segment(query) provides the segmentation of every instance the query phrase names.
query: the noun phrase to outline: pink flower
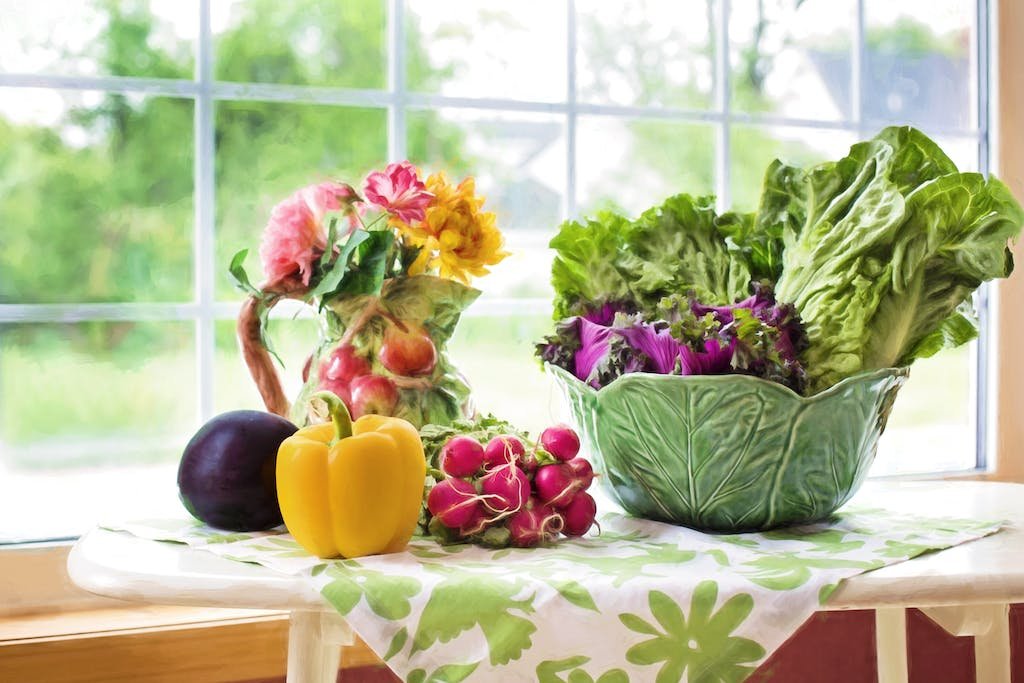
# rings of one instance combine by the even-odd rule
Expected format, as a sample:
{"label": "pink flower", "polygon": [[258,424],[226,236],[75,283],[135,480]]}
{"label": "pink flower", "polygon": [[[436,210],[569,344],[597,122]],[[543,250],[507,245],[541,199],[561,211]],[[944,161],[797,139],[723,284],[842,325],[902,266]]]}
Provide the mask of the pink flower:
{"label": "pink flower", "polygon": [[[355,204],[359,199],[357,193],[350,185],[333,181],[327,181],[308,186],[298,192],[302,197],[312,212],[317,222],[321,223],[328,212],[342,210]],[[358,226],[358,218],[353,211],[348,214],[350,230]]]}
{"label": "pink flower", "polygon": [[294,194],[274,207],[269,221],[264,231],[259,251],[267,283],[273,285],[297,272],[301,275],[303,284],[308,286],[312,272],[312,264],[323,252],[326,247],[326,236],[322,223],[305,197],[304,190]]}
{"label": "pink flower", "polygon": [[401,221],[408,224],[423,221],[427,207],[433,198],[433,194],[426,190],[424,183],[419,178],[416,170],[410,162],[390,163],[383,172],[373,172],[367,176],[364,194],[370,203],[380,207],[397,217]]}

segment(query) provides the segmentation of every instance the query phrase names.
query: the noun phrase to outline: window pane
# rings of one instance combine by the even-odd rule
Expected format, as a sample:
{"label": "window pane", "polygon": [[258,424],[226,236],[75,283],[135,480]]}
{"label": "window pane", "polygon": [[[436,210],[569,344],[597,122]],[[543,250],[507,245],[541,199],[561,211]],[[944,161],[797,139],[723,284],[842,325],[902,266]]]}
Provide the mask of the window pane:
{"label": "window pane", "polygon": [[0,173],[4,186],[0,197],[0,269],[0,302],[24,303],[188,300],[192,297],[193,153],[193,105],[192,100],[82,91],[0,88]]}
{"label": "window pane", "polygon": [[342,2],[326,0],[248,0],[218,1],[211,4],[216,53],[215,78],[226,81],[363,88],[382,88],[386,82],[385,11],[383,0],[346,0]]}
{"label": "window pane", "polygon": [[976,3],[968,0],[933,0],[908,4],[877,0],[865,0],[864,120],[912,121],[921,126],[929,125],[966,128],[976,125],[976,65],[972,63]]}
{"label": "window pane", "polygon": [[0,0],[0,72],[95,76],[108,75],[191,79],[193,72],[193,56],[199,16],[197,3],[177,0],[151,0],[131,3],[96,0],[88,2],[28,2],[24,0]]}
{"label": "window pane", "polygon": [[173,468],[189,435],[195,428],[195,369],[193,323],[186,322],[97,322],[72,324],[0,325],[0,542],[24,538],[44,538],[81,533],[103,516],[118,511],[136,518],[169,511],[175,484]]}
{"label": "window pane", "polygon": [[935,141],[957,166],[961,172],[978,172],[979,152],[979,141],[975,138],[966,138],[943,136],[933,136]]}
{"label": "window pane", "polygon": [[478,410],[485,414],[490,412],[528,431],[535,437],[562,414],[561,397],[557,394],[533,354],[533,344],[551,332],[550,310],[543,310],[530,315],[496,316],[490,315],[464,316],[460,322],[450,346],[453,363],[468,378],[473,390],[473,400]]}
{"label": "window pane", "polygon": [[550,283],[550,276],[553,253],[547,246],[554,228],[547,231],[527,233],[506,233],[506,250],[510,254],[502,262],[489,268],[491,272],[484,277],[475,279],[473,285],[482,290],[482,294],[474,304],[472,310],[484,313],[489,306],[506,299],[534,299],[549,303],[554,293]]}
{"label": "window pane", "polygon": [[942,352],[931,358],[916,360],[912,367],[909,380],[900,391],[884,435],[879,442],[877,458],[871,472],[872,476],[912,473],[965,470],[975,468],[975,427],[972,417],[973,388],[971,381],[974,365],[972,347],[961,347]]}
{"label": "window pane", "polygon": [[715,129],[712,125],[675,123],[661,121],[592,116],[580,117],[577,129],[577,151],[576,168],[578,187],[577,204],[581,215],[591,214],[600,209],[610,208],[635,215],[670,196],[683,191],[695,195],[712,193],[715,143]]}
{"label": "window pane", "polygon": [[733,206],[740,210],[748,211],[756,209],[760,198],[764,171],[773,159],[778,158],[787,163],[798,165],[808,165],[841,158],[847,154],[850,146],[858,139],[855,134],[843,131],[780,127],[737,126],[730,129],[731,171],[730,177]]}
{"label": "window pane", "polygon": [[218,102],[216,115],[217,229],[216,263],[218,296],[236,298],[237,294],[227,275],[227,268],[233,254],[241,249],[249,249],[248,271],[254,284],[261,280],[257,251],[261,234],[274,205],[302,186],[329,178],[337,178],[358,186],[367,172],[381,165],[387,155],[385,110],[316,105],[251,102]]}
{"label": "window pane", "polygon": [[838,120],[850,118],[851,54],[851,27],[855,25],[855,2],[851,0],[734,0],[730,6],[730,60],[732,75],[731,104],[736,111],[763,112],[803,119]]}
{"label": "window pane", "polygon": [[455,96],[552,101],[564,101],[566,96],[566,12],[564,3],[544,0],[521,0],[513,4],[502,0],[480,0],[470,3],[459,0],[408,0],[407,53],[407,80],[411,90]]}
{"label": "window pane", "polygon": [[[264,404],[244,362],[236,338],[234,321],[217,321],[215,328],[216,358],[214,384],[214,412],[218,413],[240,409],[266,410]],[[269,333],[275,351],[284,363],[283,367],[275,364],[287,398],[292,401],[297,396],[302,384],[302,372],[305,361],[316,348],[320,340],[317,321],[312,317],[294,319],[286,313],[296,310],[298,306],[286,309],[286,304],[280,304],[270,322]]]}
{"label": "window pane", "polygon": [[487,198],[486,209],[496,212],[499,226],[503,231],[550,230],[559,220],[564,193],[566,156],[564,119],[557,116],[485,112],[448,109],[439,111],[413,111],[408,114],[408,157],[426,172],[443,169],[452,180],[469,175],[476,177],[476,190]]}
{"label": "window pane", "polygon": [[576,3],[578,44],[578,97],[581,101],[627,105],[658,105],[701,110],[711,106],[714,81],[714,3],[681,3],[676,0],[634,0],[610,3],[599,0],[582,0]]}

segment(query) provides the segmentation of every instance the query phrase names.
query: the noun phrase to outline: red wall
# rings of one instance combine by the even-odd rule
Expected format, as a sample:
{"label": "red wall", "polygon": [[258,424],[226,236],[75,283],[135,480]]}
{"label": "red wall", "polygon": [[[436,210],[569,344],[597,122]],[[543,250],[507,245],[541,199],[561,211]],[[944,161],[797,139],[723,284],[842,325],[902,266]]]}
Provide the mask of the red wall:
{"label": "red wall", "polygon": [[[820,683],[876,683],[874,639],[874,615],[872,611],[818,612],[748,679],[749,683]],[[973,639],[968,637],[959,638],[951,636],[916,609],[908,613],[909,683],[974,683]],[[1024,605],[1015,605],[1010,612],[1013,683],[1024,683]],[[363,667],[339,671],[337,683],[400,683],[400,679],[382,667]],[[252,683],[281,683],[282,679]]]}
{"label": "red wall", "polygon": [[[811,683],[822,681],[833,683],[873,683],[877,682],[874,642],[874,613],[870,611],[818,612],[749,678],[750,683],[776,682],[781,683]],[[917,610],[910,610],[907,617],[910,683],[975,683],[973,637],[953,637]],[[1013,683],[1024,683],[1024,604],[1012,607],[1010,617]]]}

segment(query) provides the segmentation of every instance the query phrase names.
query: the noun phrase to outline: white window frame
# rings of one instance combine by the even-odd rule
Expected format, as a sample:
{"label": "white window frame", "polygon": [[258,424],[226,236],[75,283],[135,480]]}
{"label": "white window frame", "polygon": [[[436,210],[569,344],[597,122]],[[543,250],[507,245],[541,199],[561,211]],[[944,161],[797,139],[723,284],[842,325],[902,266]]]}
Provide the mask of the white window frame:
{"label": "white window frame", "polygon": [[[491,98],[455,97],[409,91],[405,76],[405,42],[406,0],[387,0],[387,87],[379,90],[221,82],[214,79],[213,60],[214,38],[211,27],[211,0],[198,0],[199,23],[194,80],[128,77],[98,77],[0,73],[0,87],[84,90],[182,97],[194,99],[194,229],[193,238],[194,300],[180,303],[51,304],[0,304],[0,324],[130,320],[194,322],[198,392],[196,403],[197,424],[212,418],[214,407],[214,322],[235,319],[238,303],[217,301],[215,287],[215,199],[215,106],[221,101],[260,101],[385,108],[387,112],[388,159],[405,159],[406,117],[409,110],[441,108],[499,112],[545,113],[564,117],[567,160],[562,218],[577,214],[576,132],[579,115],[710,124],[716,130],[715,188],[721,208],[730,204],[730,136],[732,125],[785,126],[853,132],[862,138],[895,121],[861,119],[865,0],[856,0],[851,74],[853,118],[836,121],[821,121],[735,111],[731,106],[728,20],[731,0],[719,0],[716,9],[715,109],[705,111],[661,107],[609,105],[580,102],[576,94],[576,0],[565,0],[568,36],[564,67],[567,73],[566,101],[558,103]],[[997,414],[986,405],[990,394],[1004,404],[1007,387],[1024,394],[1023,363],[1009,358],[1004,345],[998,356],[1000,364],[1016,362],[1021,371],[995,388],[988,386],[990,346],[988,295],[980,297],[982,332],[976,356],[976,390],[977,467],[964,475],[991,473],[993,462],[988,443],[998,441],[1003,456],[995,473],[1024,475],[1024,456],[1006,456],[1010,448],[1024,447],[1024,438],[999,410],[998,430],[991,428]],[[994,94],[997,62],[989,48],[991,31],[1003,30],[998,61],[1012,66],[1003,50],[1009,32],[996,21],[997,0],[977,0],[976,43],[972,52],[978,74],[977,125],[974,129],[931,129],[931,133],[978,141],[978,167],[986,172],[990,162],[990,94]],[[550,306],[547,300],[505,299],[474,308],[472,315],[532,313]],[[1,550],[10,576],[17,578],[17,548]],[[515,236],[531,243],[543,243],[549,234],[539,231]],[[1001,298],[1019,302],[1024,298],[1018,287]],[[59,563],[67,547],[45,551]],[[39,550],[28,546],[20,551],[38,559]],[[35,571],[22,571],[23,581],[34,581]],[[1017,323],[1015,335],[1024,338],[1024,325]],[[7,602],[0,599],[0,614]]]}

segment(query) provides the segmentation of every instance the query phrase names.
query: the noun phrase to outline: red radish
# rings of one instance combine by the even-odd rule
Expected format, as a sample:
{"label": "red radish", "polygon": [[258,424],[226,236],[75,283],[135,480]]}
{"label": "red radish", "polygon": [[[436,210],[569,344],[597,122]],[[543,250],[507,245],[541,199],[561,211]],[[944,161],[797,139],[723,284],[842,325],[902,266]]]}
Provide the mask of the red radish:
{"label": "red radish", "polygon": [[581,491],[574,496],[569,504],[561,512],[564,522],[561,532],[568,536],[583,536],[595,522],[597,506],[594,500],[588,493]]}
{"label": "red radish", "polygon": [[511,462],[519,464],[525,452],[525,447],[520,439],[512,435],[501,435],[493,438],[488,442],[484,450],[484,467],[489,468],[495,467]]}
{"label": "red radish", "polygon": [[472,522],[480,512],[479,507],[479,498],[473,485],[466,481],[455,478],[449,478],[436,483],[431,489],[427,498],[427,507],[431,514],[447,527],[454,529],[460,528]]}
{"label": "red radish", "polygon": [[378,357],[384,367],[395,375],[406,376],[425,375],[431,373],[436,365],[438,356],[435,345],[428,334],[421,328],[414,326],[407,326],[404,330],[392,325],[386,332]]}
{"label": "red radish", "polygon": [[532,475],[536,471],[538,464],[535,454],[531,452],[523,455],[520,459],[520,468],[524,470],[528,475]]}
{"label": "red radish", "polygon": [[353,419],[368,414],[391,415],[394,411],[398,402],[398,391],[395,385],[389,378],[377,375],[365,375],[354,378],[351,383],[351,410]]}
{"label": "red radish", "polygon": [[337,347],[320,363],[319,372],[320,380],[342,380],[348,382],[357,377],[370,374],[371,368],[367,360],[359,356],[353,346],[348,343]]}
{"label": "red radish", "polygon": [[582,486],[575,476],[571,468],[564,463],[541,466],[535,471],[533,483],[539,499],[544,502],[556,508],[562,508],[568,505],[577,491],[581,490]]}
{"label": "red radish", "polygon": [[459,536],[465,538],[480,533],[486,528],[489,521],[482,507],[479,505],[473,508],[473,515],[469,520],[458,528]]}
{"label": "red radish", "polygon": [[466,477],[475,474],[483,464],[484,458],[484,450],[478,441],[469,436],[461,435],[453,438],[446,442],[442,448],[440,456],[440,467],[446,474],[456,477]]}
{"label": "red radish", "polygon": [[571,428],[564,424],[560,424],[546,429],[541,434],[540,441],[542,446],[557,459],[564,462],[573,459],[579,451],[580,445],[579,438]]}
{"label": "red radish", "polygon": [[485,507],[496,513],[503,513],[520,510],[526,503],[530,495],[530,486],[528,478],[524,472],[510,463],[491,469],[481,480],[481,491],[483,495],[482,501]]}
{"label": "red radish", "polygon": [[529,505],[510,517],[507,524],[513,544],[519,547],[530,547],[555,539],[562,525],[562,518],[548,506],[541,504],[535,499]]}
{"label": "red radish", "polygon": [[591,486],[594,476],[593,468],[590,462],[582,457],[576,457],[567,463],[577,480],[579,481],[581,490],[586,490]]}

